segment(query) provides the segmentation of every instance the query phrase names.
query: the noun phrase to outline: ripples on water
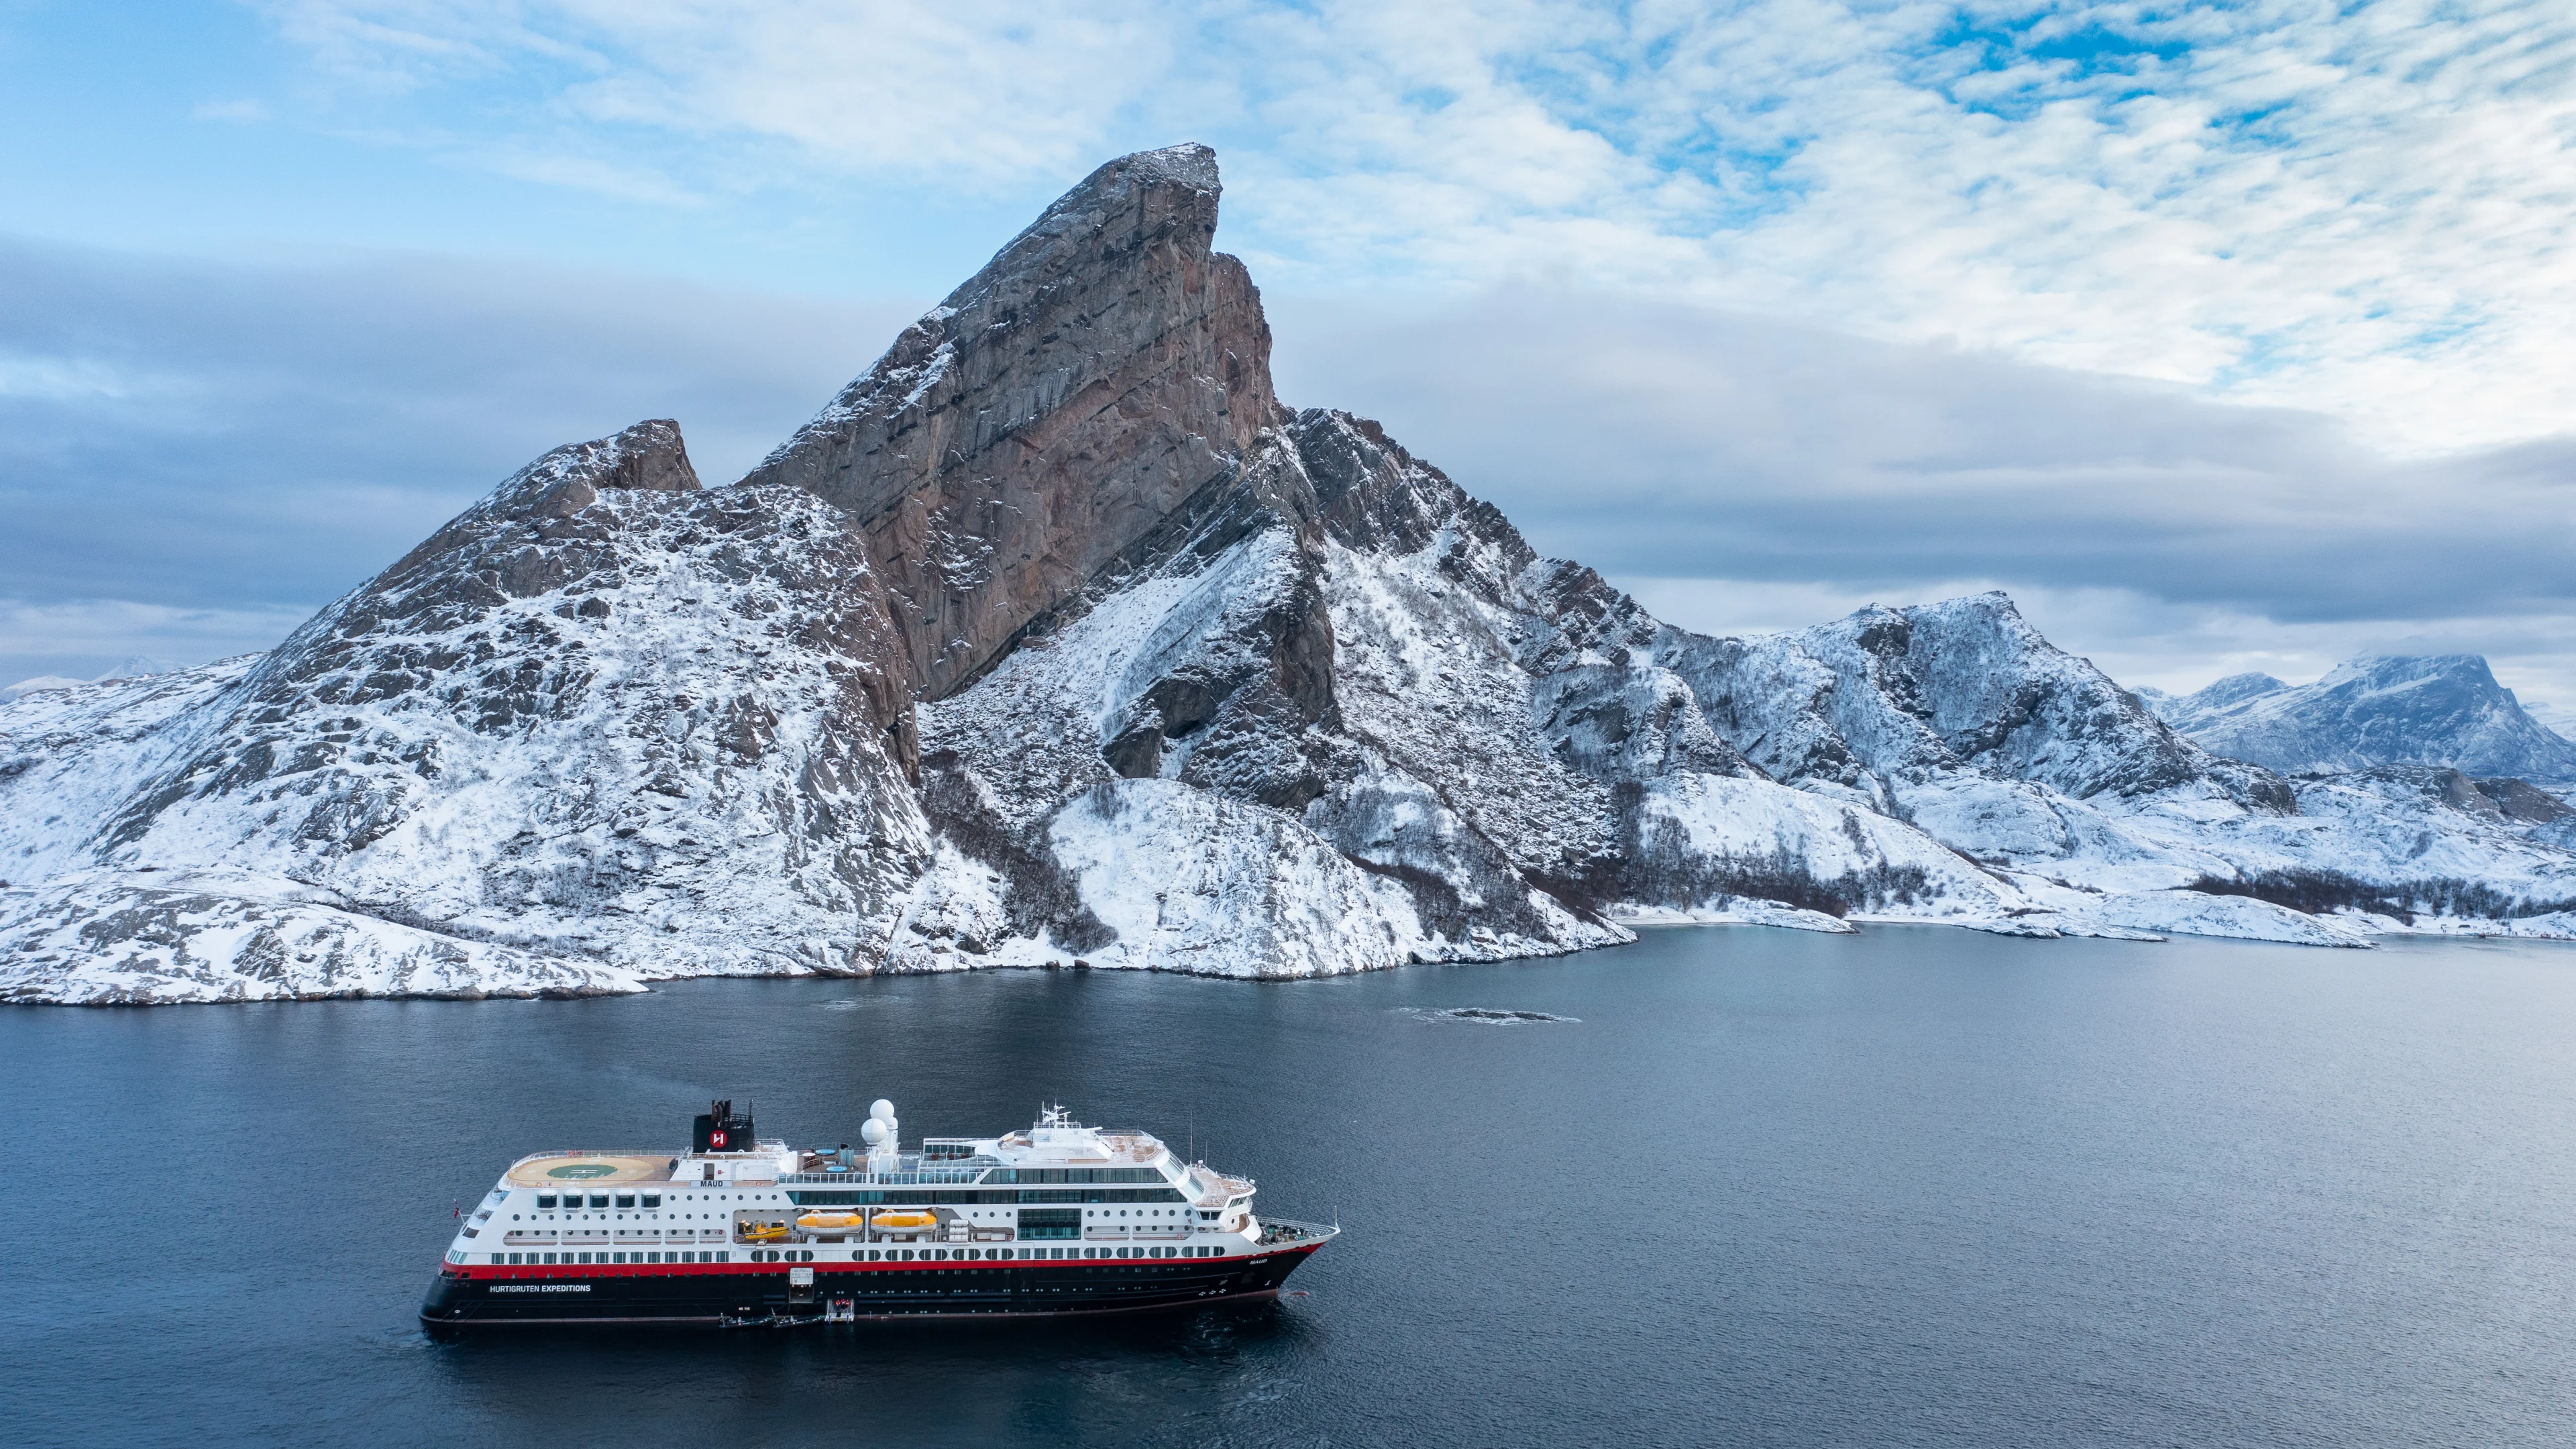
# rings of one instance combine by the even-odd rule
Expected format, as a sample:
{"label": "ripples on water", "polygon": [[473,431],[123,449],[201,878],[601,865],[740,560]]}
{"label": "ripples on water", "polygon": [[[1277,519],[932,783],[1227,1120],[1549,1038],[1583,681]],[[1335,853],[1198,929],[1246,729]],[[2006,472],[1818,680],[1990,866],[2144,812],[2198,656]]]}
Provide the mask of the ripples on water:
{"label": "ripples on water", "polygon": [[1434,1022],[1450,1022],[1494,1026],[1518,1026],[1548,1024],[1579,1024],[1580,1019],[1535,1011],[1476,1007],[1405,1007],[1398,1010],[1417,1019]]}
{"label": "ripples on water", "polygon": [[[637,1445],[778,1440],[997,1444],[2544,1445],[2576,1443],[2576,949],[2533,944],[2400,943],[2369,954],[2208,943],[2025,942],[1921,927],[1838,937],[1722,927],[1652,932],[1640,946],[1564,959],[1269,985],[1100,972],[676,985],[644,997],[572,1003],[351,1003],[132,1011],[0,1010],[18,1208],[0,1216],[2,1432],[19,1443]],[[454,1221],[518,1152],[557,1146],[675,1144],[710,1096],[750,1101],[765,1135],[839,1142],[881,1094],[898,1102],[909,1135],[998,1132],[1060,1097],[1091,1122],[1145,1127],[1261,1183],[1264,1209],[1345,1225],[1279,1304],[1093,1323],[489,1338],[432,1346],[411,1317]]]}

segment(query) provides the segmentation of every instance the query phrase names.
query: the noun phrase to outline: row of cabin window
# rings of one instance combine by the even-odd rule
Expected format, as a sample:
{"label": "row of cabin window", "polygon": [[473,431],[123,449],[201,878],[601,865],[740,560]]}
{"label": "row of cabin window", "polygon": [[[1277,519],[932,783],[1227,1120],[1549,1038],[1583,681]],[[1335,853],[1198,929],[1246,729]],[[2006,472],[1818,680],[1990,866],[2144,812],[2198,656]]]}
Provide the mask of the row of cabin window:
{"label": "row of cabin window", "polygon": [[[632,1209],[639,1207],[637,1194],[613,1194],[615,1208]],[[587,1194],[589,1208],[606,1209],[612,1206],[612,1194]],[[557,1194],[539,1193],[535,1204],[539,1210],[554,1210],[557,1206]],[[583,1194],[561,1194],[562,1208],[566,1210],[578,1209],[583,1206]],[[660,1208],[661,1194],[642,1194],[640,1206],[649,1209]]]}
{"label": "row of cabin window", "polygon": [[[852,1262],[973,1261],[1049,1261],[1143,1257],[1212,1257],[1221,1254],[1220,1247],[1195,1247],[1060,1249],[896,1249],[853,1251]],[[557,1265],[596,1265],[730,1262],[730,1252],[566,1252],[493,1253],[490,1261],[497,1266]],[[747,1261],[814,1261],[815,1253],[765,1249],[748,1254]]]}
{"label": "row of cabin window", "polygon": [[1166,1187],[1143,1189],[1097,1188],[1074,1190],[959,1190],[791,1190],[787,1196],[798,1206],[1039,1204],[1048,1203],[1137,1203],[1182,1202],[1189,1200],[1179,1190]]}
{"label": "row of cabin window", "polygon": [[[1016,1168],[1000,1167],[984,1172],[981,1180],[990,1183],[1157,1183],[1168,1180],[1161,1171],[1151,1168]],[[977,1155],[968,1148],[935,1143],[927,1146],[921,1156],[923,1164],[969,1159]]]}
{"label": "row of cabin window", "polygon": [[[1167,1180],[1161,1172],[1152,1168],[996,1168],[985,1174],[983,1181],[994,1183],[1157,1183]],[[924,1163],[969,1159],[978,1155],[969,1143],[930,1142],[925,1144],[921,1159]]]}
{"label": "row of cabin window", "polygon": [[722,1263],[730,1261],[730,1253],[721,1251],[617,1252],[532,1252],[493,1253],[490,1258],[495,1265],[543,1265],[566,1264]]}

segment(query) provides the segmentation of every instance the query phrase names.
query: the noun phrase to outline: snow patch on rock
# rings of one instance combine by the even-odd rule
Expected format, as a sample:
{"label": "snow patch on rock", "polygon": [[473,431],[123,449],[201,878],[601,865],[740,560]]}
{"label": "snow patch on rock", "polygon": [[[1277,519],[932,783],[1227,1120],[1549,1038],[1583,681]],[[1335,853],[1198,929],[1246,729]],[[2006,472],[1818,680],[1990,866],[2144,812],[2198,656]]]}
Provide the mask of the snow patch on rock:
{"label": "snow patch on rock", "polygon": [[1364,871],[1290,817],[1165,780],[1112,781],[1084,793],[1053,818],[1048,832],[1059,858],[1080,877],[1083,900],[1119,938],[1089,958],[1094,966],[1168,970],[1234,977],[1305,977],[1380,968],[1415,960],[1429,943],[1406,893],[1397,884]]}
{"label": "snow patch on rock", "polygon": [[2210,895],[2192,891],[2114,892],[2091,903],[2083,914],[2105,925],[2155,933],[2219,937],[2300,945],[2358,948],[2372,945],[2368,933],[2345,921],[2304,913],[2249,897]]}

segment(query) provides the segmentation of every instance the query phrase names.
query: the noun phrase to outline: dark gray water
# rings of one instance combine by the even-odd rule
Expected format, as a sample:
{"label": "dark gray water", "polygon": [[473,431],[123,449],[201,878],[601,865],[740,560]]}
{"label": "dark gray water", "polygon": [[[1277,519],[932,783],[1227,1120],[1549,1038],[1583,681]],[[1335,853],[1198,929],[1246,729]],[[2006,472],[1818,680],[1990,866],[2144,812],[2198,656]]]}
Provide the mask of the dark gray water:
{"label": "dark gray water", "polygon": [[[0,1221],[0,1437],[19,1443],[604,1445],[825,1439],[930,1444],[2568,1445],[2576,1420],[2576,948],[2449,942],[2345,953],[2218,943],[2025,942],[1923,927],[1840,938],[1721,928],[1654,932],[1640,946],[1564,959],[1274,986],[1096,973],[677,985],[644,998],[578,1003],[351,1003],[132,1011],[0,1010],[12,1185]],[[1260,1182],[1264,1209],[1346,1226],[1275,1304],[1106,1323],[424,1341],[412,1316],[454,1220],[519,1152],[567,1145],[681,1144],[688,1117],[714,1095],[754,1099],[763,1135],[839,1142],[885,1094],[911,1134],[996,1133],[1058,1095],[1091,1121],[1146,1127]],[[1550,1014],[1566,1021],[1442,1017],[1452,1007]]]}

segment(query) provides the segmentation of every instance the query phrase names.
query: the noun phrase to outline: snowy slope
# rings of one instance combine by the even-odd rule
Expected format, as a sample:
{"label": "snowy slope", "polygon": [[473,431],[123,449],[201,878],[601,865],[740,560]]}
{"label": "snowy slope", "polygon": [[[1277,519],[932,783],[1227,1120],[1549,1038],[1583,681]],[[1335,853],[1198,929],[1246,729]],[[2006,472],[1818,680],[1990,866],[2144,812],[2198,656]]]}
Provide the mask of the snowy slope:
{"label": "snowy slope", "polygon": [[[1280,658],[1316,629],[1329,629],[1316,558],[1275,514],[1268,527],[1239,532],[1231,515],[1144,574],[1118,582],[1048,635],[1025,643],[970,689],[921,710],[926,772],[958,772],[992,811],[986,834],[1010,837],[1008,846],[987,845],[950,810],[933,814],[998,864],[1004,850],[1046,855],[1075,878],[1090,919],[1050,922],[1062,955],[1082,955],[1084,941],[1115,936],[1089,952],[1094,962],[1241,975],[1315,974],[1414,959],[1475,959],[1548,952],[1627,939],[1617,927],[1581,919],[1535,888],[1426,785],[1371,757],[1351,735],[1338,692],[1339,651],[1313,661],[1319,678],[1282,687]],[[1389,793],[1405,795],[1404,825],[1430,841],[1437,883],[1393,849],[1353,849],[1347,830],[1355,798],[1381,804]],[[1199,883],[1175,898],[1168,883],[1185,877]],[[1513,696],[1510,715],[1526,720],[1525,696]],[[1200,901],[1181,917],[1170,901]],[[1163,904],[1143,909],[1138,888]]]}
{"label": "snowy slope", "polygon": [[88,845],[106,807],[162,768],[179,743],[169,725],[239,681],[259,655],[220,661],[202,668],[142,678],[124,678],[31,691],[0,706],[0,884],[42,880],[89,864]]}
{"label": "snowy slope", "polygon": [[[124,873],[83,877],[84,936],[105,959],[133,946],[114,932],[235,931],[231,915],[112,910],[117,878],[141,900],[169,873],[220,871],[233,895],[330,908],[333,932],[381,940],[345,951],[377,962],[350,970],[394,981],[421,950],[417,933],[517,950],[467,953],[457,971],[532,990],[560,985],[563,967],[532,968],[540,956],[605,962],[612,981],[702,973],[873,969],[931,844],[907,780],[910,714],[880,590],[829,506],[793,488],[700,490],[670,423],[550,453],[257,662],[22,700],[8,718],[90,702],[80,736],[10,782],[11,819],[63,822],[12,828],[20,858]],[[66,997],[93,993],[69,956],[57,974]],[[236,992],[202,970],[187,999]]]}
{"label": "snowy slope", "polygon": [[[2303,940],[2244,913],[2155,904],[2162,894],[2199,883],[2259,886],[2277,896],[2415,901],[2443,916],[2465,899],[2496,921],[2542,914],[2576,898],[2576,867],[2557,802],[2527,788],[2510,808],[2455,772],[2396,769],[2288,781],[2184,740],[2090,664],[2050,647],[1999,594],[1897,610],[1874,608],[1808,631],[1744,640],[1709,640],[1669,631],[1657,646],[1688,677],[1729,739],[1778,778],[1830,797],[1878,806],[1997,871],[2056,914],[2023,918],[2080,930],[2088,924]],[[2250,677],[2230,685],[2243,698],[2262,694]],[[2125,893],[2150,893],[2146,901],[2115,903]]]}
{"label": "snowy slope", "polygon": [[27,694],[75,688],[87,681],[56,675],[42,675],[23,679],[6,686],[0,686],[0,704],[13,702]]}
{"label": "snowy slope", "polygon": [[645,990],[635,974],[592,961],[542,955],[403,926],[310,901],[254,893],[262,884],[187,873],[103,874],[55,880],[40,890],[0,890],[0,1001],[112,1005],[417,996],[477,999],[499,996],[592,996]]}

